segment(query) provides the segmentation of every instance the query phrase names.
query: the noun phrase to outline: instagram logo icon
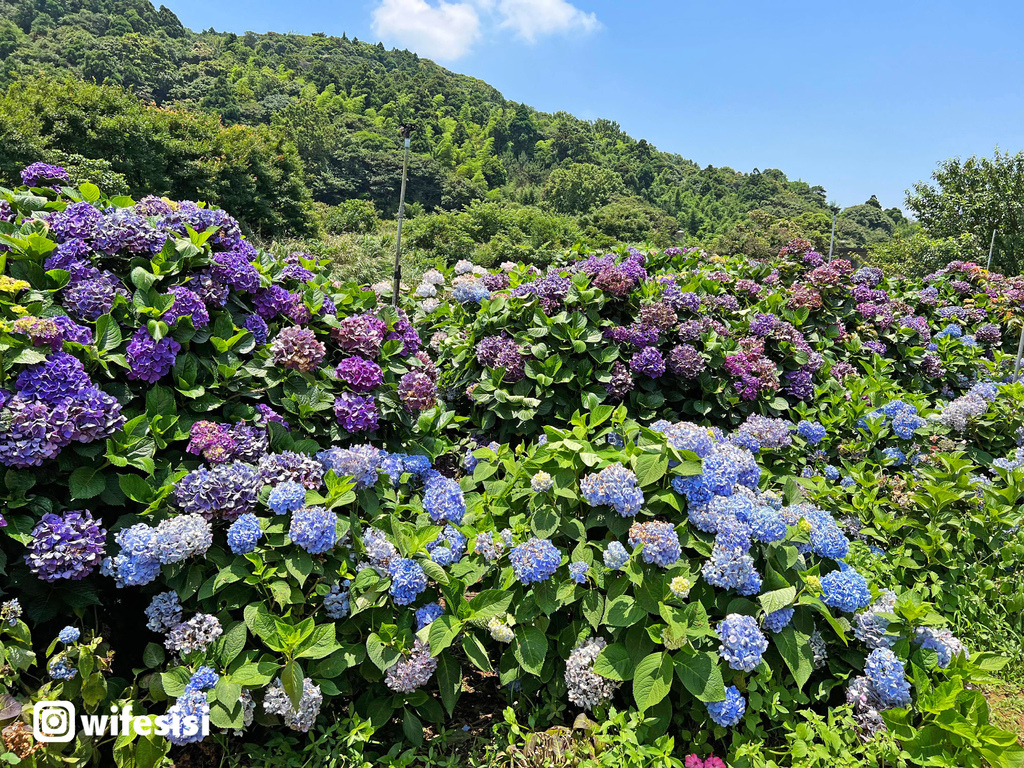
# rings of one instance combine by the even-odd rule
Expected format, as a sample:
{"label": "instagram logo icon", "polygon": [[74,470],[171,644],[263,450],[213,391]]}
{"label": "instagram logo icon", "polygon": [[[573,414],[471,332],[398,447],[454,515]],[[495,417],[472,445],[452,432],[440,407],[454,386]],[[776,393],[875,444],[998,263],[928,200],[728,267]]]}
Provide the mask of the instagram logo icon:
{"label": "instagram logo icon", "polygon": [[33,735],[36,740],[42,743],[62,743],[71,741],[75,734],[75,707],[73,703],[65,701],[41,701],[34,704],[33,712],[34,716]]}

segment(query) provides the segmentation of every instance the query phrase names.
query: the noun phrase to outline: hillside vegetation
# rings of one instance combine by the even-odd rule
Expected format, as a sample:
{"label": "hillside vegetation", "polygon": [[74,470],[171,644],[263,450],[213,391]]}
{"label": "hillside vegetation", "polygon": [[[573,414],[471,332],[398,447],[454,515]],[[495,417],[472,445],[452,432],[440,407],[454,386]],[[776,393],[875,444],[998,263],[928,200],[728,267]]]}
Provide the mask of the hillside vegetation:
{"label": "hillside vegetation", "polygon": [[[343,36],[192,32],[168,9],[140,0],[0,0],[0,84],[12,88],[0,106],[0,176],[13,184],[17,170],[38,157],[67,162],[69,153],[108,160],[133,193],[163,191],[174,197],[194,197],[199,186],[210,200],[234,210],[249,229],[270,236],[309,233],[310,198],[320,205],[315,222],[337,233],[352,232],[347,200],[372,202],[370,222],[395,215],[401,168],[399,125],[415,126],[408,198],[413,216],[428,215],[414,227],[412,246],[451,260],[483,244],[498,258],[543,245],[556,249],[583,240],[603,247],[616,240],[715,244],[716,250],[767,256],[795,236],[827,249],[832,218],[825,189],[770,168],[746,173],[699,164],[627,135],[613,120],[584,121],[564,112],[546,114],[510,100],[482,81],[451,72],[408,51],[391,50]],[[857,248],[883,242],[910,226],[897,207],[885,210],[875,199],[842,211],[836,228],[839,246]],[[454,214],[477,201],[495,204],[469,219]],[[69,72],[85,82],[110,85],[99,90],[67,79]],[[480,227],[479,217],[504,220]],[[251,162],[251,179],[237,171]],[[110,130],[123,122],[138,130]]]}

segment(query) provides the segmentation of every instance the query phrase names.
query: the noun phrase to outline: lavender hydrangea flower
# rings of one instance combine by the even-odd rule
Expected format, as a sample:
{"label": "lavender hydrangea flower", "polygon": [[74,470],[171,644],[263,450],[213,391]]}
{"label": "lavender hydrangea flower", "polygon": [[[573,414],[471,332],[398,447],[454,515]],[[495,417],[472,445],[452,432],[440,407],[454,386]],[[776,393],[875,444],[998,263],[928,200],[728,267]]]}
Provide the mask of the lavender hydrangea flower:
{"label": "lavender hydrangea flower", "polygon": [[436,386],[434,380],[423,371],[415,370],[404,375],[399,382],[398,391],[399,397],[407,410],[413,413],[429,409],[435,405],[437,398]]}
{"label": "lavender hydrangea flower", "polygon": [[426,685],[435,672],[438,662],[437,658],[431,656],[429,645],[417,638],[408,658],[399,660],[386,671],[385,682],[390,689],[398,693],[409,694]]}
{"label": "lavender hydrangea flower", "polygon": [[183,656],[196,652],[205,651],[223,632],[220,622],[214,615],[199,613],[170,630],[165,639],[165,646],[169,651],[176,652]]}
{"label": "lavender hydrangea flower", "polygon": [[260,473],[250,465],[240,462],[233,462],[228,464],[219,464],[209,469],[202,467],[193,471],[177,482],[174,493],[175,502],[182,511],[188,513],[197,513],[209,520],[217,518],[232,521],[255,508],[261,484]]}
{"label": "lavender hydrangea flower", "polygon": [[268,688],[264,698],[264,708],[267,713],[279,715],[283,718],[285,725],[294,730],[307,733],[313,726],[319,714],[323,698],[320,686],[314,684],[310,678],[303,678],[303,691],[297,708],[293,707],[291,700],[285,691],[280,679],[274,680],[274,687]]}
{"label": "lavender hydrangea flower", "polygon": [[46,186],[53,186],[61,184],[70,184],[71,180],[68,173],[63,167],[41,162],[36,162],[23,169],[20,174],[23,183],[28,187],[40,188]]}
{"label": "lavender hydrangea flower", "polygon": [[339,326],[332,330],[332,336],[342,349],[369,359],[374,359],[379,355],[387,330],[386,324],[374,315],[363,314],[350,316],[341,320]]}
{"label": "lavender hydrangea flower", "polygon": [[631,359],[629,365],[631,370],[636,373],[645,375],[653,379],[657,379],[663,375],[666,369],[665,361],[660,352],[654,347],[646,347],[634,355]]}
{"label": "lavender hydrangea flower", "polygon": [[154,632],[166,633],[182,622],[182,610],[177,593],[167,591],[154,596],[144,613],[148,620],[147,627]]}
{"label": "lavender hydrangea flower", "polygon": [[592,669],[599,654],[607,645],[607,641],[602,638],[588,638],[582,642],[571,652],[567,661],[564,676],[569,700],[574,705],[590,710],[609,701],[621,683],[596,674]]}
{"label": "lavender hydrangea flower", "polygon": [[162,319],[169,325],[174,326],[181,318],[188,317],[196,331],[205,328],[209,323],[210,319],[208,309],[199,296],[191,290],[183,286],[172,286],[167,292],[175,298],[172,305],[164,314]]}

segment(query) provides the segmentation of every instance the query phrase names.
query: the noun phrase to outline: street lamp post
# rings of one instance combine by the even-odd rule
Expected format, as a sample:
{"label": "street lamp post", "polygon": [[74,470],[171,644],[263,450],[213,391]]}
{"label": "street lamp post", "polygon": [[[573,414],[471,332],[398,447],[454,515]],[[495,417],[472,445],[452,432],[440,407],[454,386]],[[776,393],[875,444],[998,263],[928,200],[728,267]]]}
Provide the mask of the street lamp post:
{"label": "street lamp post", "polygon": [[994,243],[997,230],[994,228],[992,235],[990,243],[990,248],[986,270],[991,270],[991,264],[994,248]]}
{"label": "street lamp post", "polygon": [[412,128],[406,124],[400,127],[400,134],[404,141],[404,155],[399,207],[397,217],[398,223],[397,227],[396,250],[394,269],[393,292],[392,305],[397,308],[400,288],[401,272],[401,240],[404,215],[404,204],[407,182],[407,174]]}

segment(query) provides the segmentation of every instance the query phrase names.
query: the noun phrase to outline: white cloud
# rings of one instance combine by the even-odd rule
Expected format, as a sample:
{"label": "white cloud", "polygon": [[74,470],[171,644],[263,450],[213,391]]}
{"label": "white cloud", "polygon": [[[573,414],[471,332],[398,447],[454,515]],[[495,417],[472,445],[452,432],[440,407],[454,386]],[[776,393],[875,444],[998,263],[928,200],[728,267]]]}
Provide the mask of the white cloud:
{"label": "white cloud", "polygon": [[442,0],[435,5],[429,3],[425,0],[384,0],[373,12],[373,31],[384,40],[403,46],[432,59],[451,60],[457,59],[467,54],[480,35],[479,17],[473,5],[467,2],[448,3]]}
{"label": "white cloud", "polygon": [[595,14],[584,12],[565,0],[498,0],[498,10],[503,18],[501,26],[515,30],[517,34],[529,42],[533,42],[540,36],[573,31],[590,32],[598,28],[600,24]]}

